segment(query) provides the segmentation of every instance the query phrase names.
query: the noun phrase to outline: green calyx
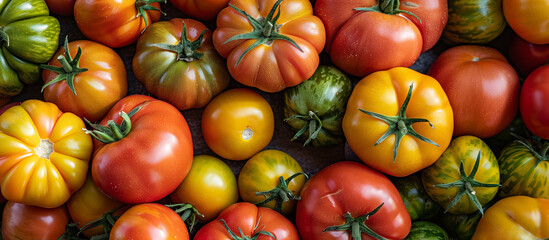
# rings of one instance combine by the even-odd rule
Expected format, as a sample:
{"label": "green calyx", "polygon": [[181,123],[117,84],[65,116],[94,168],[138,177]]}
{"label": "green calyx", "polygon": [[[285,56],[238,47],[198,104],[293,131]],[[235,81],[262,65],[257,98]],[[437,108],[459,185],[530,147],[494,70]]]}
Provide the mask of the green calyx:
{"label": "green calyx", "polygon": [[[278,0],[273,6],[270,11],[266,18],[257,20],[244,11],[231,4],[228,4],[239,13],[246,17],[254,29],[252,32],[236,35],[230,38],[222,44],[225,44],[233,40],[254,39],[257,40],[245,50],[236,63],[235,66],[238,65],[245,55],[254,48],[262,44],[268,44],[275,40],[284,40],[289,42],[301,51],[304,51],[299,47],[295,41],[288,37],[279,33],[280,26],[276,24],[276,23],[280,16],[280,5],[283,0]],[[275,12],[278,8],[278,11],[275,16]]]}
{"label": "green calyx", "polygon": [[308,130],[309,134],[307,140],[304,142],[303,146],[305,146],[309,144],[312,140],[316,138],[322,129],[323,125],[322,122],[316,113],[310,110],[308,115],[293,115],[283,120],[285,121],[289,121],[295,119],[299,119],[307,122],[293,137],[290,141],[294,141],[296,140],[301,136]]}
{"label": "green calyx", "polygon": [[138,12],[136,16],[138,19],[141,15],[144,19],[145,23],[145,27],[141,33],[145,31],[148,26],[148,19],[146,13],[145,15],[145,11],[150,10],[158,11],[162,14],[165,15],[167,14],[163,12],[159,9],[151,5],[153,3],[157,2],[161,2],[166,3],[166,0],[138,0],[135,2],[135,6]]}
{"label": "green calyx", "polygon": [[351,215],[348,211],[344,216],[346,222],[342,225],[334,226],[327,227],[323,232],[330,231],[351,231],[351,235],[354,240],[362,240],[361,233],[365,233],[371,236],[376,239],[381,240],[386,239],[381,236],[369,228],[365,223],[368,219],[378,211],[385,203],[381,203],[380,205],[373,210],[361,216],[355,218],[351,216]]}
{"label": "green calyx", "polygon": [[382,142],[391,135],[395,134],[396,139],[395,139],[393,161],[395,163],[397,155],[399,146],[402,139],[405,135],[409,135],[436,146],[440,147],[437,143],[419,134],[413,129],[412,124],[420,122],[427,122],[432,128],[433,126],[429,120],[421,118],[409,118],[406,116],[406,112],[411,96],[413,88],[413,82],[409,88],[406,98],[397,115],[395,116],[387,116],[372,112],[361,109],[358,109],[362,112],[385,122],[389,125],[389,129],[378,139],[374,145],[375,146]]}
{"label": "green calyx", "polygon": [[301,200],[300,196],[295,196],[288,188],[288,184],[296,177],[300,175],[304,175],[308,180],[308,176],[303,172],[299,172],[294,174],[288,178],[284,180],[283,176],[280,176],[278,185],[274,188],[268,191],[260,192],[256,192],[255,195],[263,195],[266,199],[260,202],[255,204],[257,206],[261,206],[271,201],[275,200],[275,208],[273,209],[282,214],[282,204],[291,200]]}
{"label": "green calyx", "polygon": [[[547,154],[549,150],[549,142],[548,142],[544,140],[540,140],[536,141],[536,148],[534,145],[533,141],[528,140],[525,138],[520,136],[513,133],[510,134],[518,139],[514,141],[520,144],[527,148],[534,156],[536,158],[536,162],[532,170],[538,166],[541,162],[545,161],[549,161],[549,157]],[[535,150],[538,149],[540,150]]]}
{"label": "green calyx", "polygon": [[6,42],[6,46],[9,47],[10,43],[9,45],[10,41],[9,43],[9,38],[8,34],[4,31],[0,29],[0,42]]}
{"label": "green calyx", "polygon": [[484,211],[482,206],[478,200],[474,187],[498,187],[502,185],[498,184],[493,184],[481,183],[474,179],[477,172],[479,166],[481,155],[480,150],[476,159],[475,164],[470,174],[466,175],[464,167],[463,161],[461,161],[460,166],[460,171],[461,179],[451,183],[439,184],[433,186],[443,188],[458,187],[459,191],[455,198],[451,201],[445,211],[445,213],[453,207],[461,198],[465,193],[471,199],[481,214],[483,215]]}
{"label": "green calyx", "polygon": [[103,234],[96,235],[91,237],[90,240],[108,240],[109,238],[110,232],[113,226],[120,216],[113,215],[115,214],[113,213],[121,209],[127,205],[122,205],[108,212],[103,214],[100,218],[90,222],[84,225],[79,229],[77,227],[78,223],[70,223],[67,225],[67,229],[65,233],[58,238],[58,240],[64,239],[67,240],[77,240],[86,239],[79,236],[85,231],[99,226],[103,226]]}
{"label": "green calyx", "polygon": [[379,0],[377,5],[376,5],[372,7],[366,7],[354,8],[354,10],[361,11],[367,11],[378,12],[391,15],[395,15],[403,13],[408,14],[418,19],[421,24],[421,19],[416,15],[410,11],[400,10],[400,0]]}
{"label": "green calyx", "polygon": [[170,51],[177,53],[177,60],[189,62],[199,59],[205,54],[197,51],[201,47],[204,34],[208,30],[204,30],[197,39],[191,42],[187,37],[187,29],[185,24],[183,21],[183,29],[181,34],[181,38],[180,42],[174,45],[166,44],[162,44],[156,43],[150,45],[152,46],[164,49]]}
{"label": "green calyx", "polygon": [[99,141],[103,143],[107,144],[118,141],[122,139],[128,135],[131,130],[131,117],[136,113],[143,107],[148,104],[148,101],[138,106],[133,109],[127,114],[122,110],[119,114],[123,119],[120,125],[111,120],[107,121],[107,126],[92,123],[88,120],[84,118],[84,120],[95,130],[89,130],[85,129],[85,133],[90,135]]}
{"label": "green calyx", "polygon": [[241,228],[238,228],[239,232],[240,232],[240,236],[237,236],[229,227],[224,219],[220,219],[219,221],[223,223],[231,238],[231,239],[236,240],[255,240],[259,238],[259,236],[264,235],[268,236],[276,240],[277,238],[272,233],[265,231],[261,231],[255,232],[259,225],[260,220],[259,219],[254,227],[254,232],[256,233],[252,236],[246,236],[243,232]]}
{"label": "green calyx", "polygon": [[62,67],[57,67],[44,64],[40,65],[40,67],[46,70],[52,71],[59,74],[58,76],[47,83],[42,87],[41,91],[43,92],[45,88],[55,83],[60,82],[65,80],[69,88],[74,93],[72,94],[77,95],[74,86],[74,79],[76,75],[85,72],[89,69],[79,67],[79,62],[82,52],[80,46],[78,46],[78,50],[76,55],[73,60],[70,54],[69,50],[68,41],[68,36],[66,36],[64,44],[64,55],[58,55],[57,60],[61,63]]}
{"label": "green calyx", "polygon": [[164,205],[167,207],[175,211],[182,219],[187,225],[190,233],[191,232],[192,232],[194,227],[196,223],[196,218],[197,216],[204,217],[204,215],[198,212],[198,211],[193,205],[186,203],[179,203],[175,204],[170,204]]}

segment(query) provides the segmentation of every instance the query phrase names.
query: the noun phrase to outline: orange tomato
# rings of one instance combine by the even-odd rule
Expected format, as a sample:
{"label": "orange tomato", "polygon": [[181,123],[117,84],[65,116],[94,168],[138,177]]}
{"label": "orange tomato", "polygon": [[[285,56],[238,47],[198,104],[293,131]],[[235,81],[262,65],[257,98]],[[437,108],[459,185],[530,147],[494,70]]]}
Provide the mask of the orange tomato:
{"label": "orange tomato", "polygon": [[502,3],[504,16],[510,26],[520,37],[529,42],[535,44],[549,44],[549,20],[548,14],[549,12],[549,2],[545,0],[503,0]]}

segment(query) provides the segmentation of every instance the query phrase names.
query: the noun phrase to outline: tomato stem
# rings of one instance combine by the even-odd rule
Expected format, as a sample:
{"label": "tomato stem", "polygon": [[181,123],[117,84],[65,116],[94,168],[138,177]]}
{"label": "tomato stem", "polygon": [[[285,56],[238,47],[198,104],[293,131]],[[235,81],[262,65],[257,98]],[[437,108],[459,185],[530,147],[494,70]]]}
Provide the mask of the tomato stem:
{"label": "tomato stem", "polygon": [[[230,228],[224,219],[219,219],[218,221],[222,222],[228,232],[230,237],[234,240],[255,240],[259,238],[259,236],[264,235],[268,236],[276,240],[276,235],[275,237],[272,233],[265,231],[260,231],[256,232],[253,236],[245,236],[241,229],[242,228],[238,228],[241,236],[240,237],[235,234]],[[254,231],[256,230],[259,225],[259,219],[254,227]]]}
{"label": "tomato stem", "polygon": [[361,233],[365,233],[371,236],[376,239],[381,240],[386,239],[372,230],[366,225],[365,221],[368,221],[370,217],[379,211],[384,204],[385,203],[381,203],[380,205],[373,210],[361,216],[355,218],[348,212],[344,214],[345,222],[343,225],[332,226],[325,228],[323,232],[332,231],[351,231],[351,235],[354,240],[362,240]]}
{"label": "tomato stem", "polygon": [[292,200],[300,200],[301,198],[295,195],[289,190],[288,185],[293,179],[300,175],[304,175],[307,180],[308,176],[303,172],[297,172],[285,180],[283,176],[279,176],[279,181],[278,185],[274,188],[268,191],[256,192],[255,195],[263,195],[266,199],[254,205],[258,206],[262,206],[273,200],[275,201],[275,206],[274,210],[282,214],[282,207],[283,203]]}
{"label": "tomato stem", "polygon": [[187,225],[189,229],[189,232],[192,232],[194,227],[196,223],[196,218],[197,216],[204,217],[204,215],[199,212],[192,204],[184,203],[178,203],[174,204],[169,204],[163,205],[175,211],[182,219]]}
{"label": "tomato stem", "polygon": [[308,115],[293,115],[283,120],[288,121],[296,119],[302,120],[306,122],[300,130],[292,137],[291,141],[294,141],[307,132],[308,137],[306,141],[304,142],[303,146],[308,145],[311,141],[315,139],[321,131],[323,127],[322,121],[315,112],[309,109]]}
{"label": "tomato stem", "polygon": [[166,3],[166,0],[138,0],[135,2],[135,6],[138,12],[138,13],[135,18],[139,18],[141,15],[143,18],[145,23],[145,27],[142,31],[141,34],[145,31],[148,26],[148,18],[146,13],[146,9],[147,10],[159,11],[161,14],[166,15],[166,13],[165,13],[158,8],[155,7],[150,4],[153,3],[158,2],[162,2]]}
{"label": "tomato stem", "polygon": [[518,139],[514,141],[520,144],[527,148],[532,154],[536,159],[536,163],[534,167],[534,168],[538,166],[537,165],[543,161],[549,161],[549,156],[547,156],[547,152],[549,151],[549,142],[543,140],[543,144],[539,152],[534,148],[532,141],[513,133],[510,134]]}
{"label": "tomato stem", "polygon": [[105,144],[107,144],[121,140],[125,137],[130,133],[132,124],[131,121],[131,117],[141,109],[150,103],[147,101],[137,106],[128,113],[128,114],[123,111],[119,112],[119,116],[123,119],[120,125],[111,120],[107,121],[107,126],[92,123],[84,117],[84,120],[94,129],[92,130],[84,129],[86,134],[89,134],[97,140]]}
{"label": "tomato stem", "polygon": [[354,8],[354,10],[358,11],[373,12],[377,12],[392,15],[402,14],[402,13],[410,15],[414,17],[419,20],[420,24],[422,22],[420,18],[412,12],[400,9],[400,0],[379,0],[377,5],[370,7],[362,7]]}
{"label": "tomato stem", "polygon": [[198,50],[202,45],[203,38],[205,33],[206,33],[207,29],[203,30],[197,39],[191,42],[187,36],[187,30],[184,20],[183,24],[180,41],[176,45],[156,43],[150,45],[156,47],[177,53],[177,60],[189,62],[200,59],[204,54],[198,51]]}

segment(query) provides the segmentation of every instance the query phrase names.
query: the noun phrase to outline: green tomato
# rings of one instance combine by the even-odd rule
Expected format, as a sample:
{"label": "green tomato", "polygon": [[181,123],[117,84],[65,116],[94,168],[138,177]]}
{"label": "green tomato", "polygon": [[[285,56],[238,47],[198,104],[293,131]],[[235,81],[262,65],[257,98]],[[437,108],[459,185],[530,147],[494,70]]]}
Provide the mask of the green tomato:
{"label": "green tomato", "polygon": [[292,140],[299,140],[306,145],[310,143],[315,147],[325,147],[334,146],[343,143],[345,139],[342,129],[342,121],[345,111],[348,99],[352,90],[352,86],[350,78],[336,68],[329,66],[319,66],[313,76],[304,82],[295,87],[289,88],[284,91],[284,111],[285,121],[291,128],[296,133]]}
{"label": "green tomato", "polygon": [[442,35],[442,39],[447,42],[454,44],[485,44],[491,41],[500,35],[506,27],[506,22],[503,14],[502,5],[502,0],[448,0],[448,21]]}
{"label": "green tomato", "polygon": [[441,209],[440,205],[433,201],[427,194],[424,189],[421,178],[418,174],[413,174],[406,177],[398,178],[394,177],[390,178],[393,183],[398,190],[410,215],[412,222],[419,219],[423,220],[430,219],[436,215]]}
{"label": "green tomato", "polygon": [[408,240],[449,240],[449,237],[445,230],[436,224],[431,222],[425,221],[417,221],[412,223],[410,232],[405,239]]}

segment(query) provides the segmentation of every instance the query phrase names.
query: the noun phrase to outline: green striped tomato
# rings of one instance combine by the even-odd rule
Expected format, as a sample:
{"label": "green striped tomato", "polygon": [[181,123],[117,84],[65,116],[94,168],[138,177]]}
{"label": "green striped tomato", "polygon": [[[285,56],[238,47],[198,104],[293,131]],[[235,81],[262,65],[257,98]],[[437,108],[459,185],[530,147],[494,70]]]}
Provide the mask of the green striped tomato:
{"label": "green striped tomato", "polygon": [[449,237],[445,230],[436,224],[431,222],[425,221],[417,221],[412,223],[411,229],[409,235],[404,240],[449,240]]}
{"label": "green striped tomato", "polygon": [[435,202],[429,197],[425,191],[419,174],[412,174],[412,175],[405,177],[400,178],[392,177],[390,179],[398,190],[409,213],[412,221],[420,219],[425,220],[430,219],[436,215],[441,209],[440,205]]}

